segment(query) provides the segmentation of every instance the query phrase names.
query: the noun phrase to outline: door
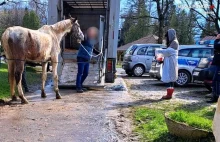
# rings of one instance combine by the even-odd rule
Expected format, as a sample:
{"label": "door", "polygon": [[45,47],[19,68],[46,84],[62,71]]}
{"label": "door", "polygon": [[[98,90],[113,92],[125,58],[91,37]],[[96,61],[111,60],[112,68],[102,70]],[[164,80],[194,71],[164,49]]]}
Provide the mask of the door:
{"label": "door", "polygon": [[134,64],[141,64],[145,66],[145,69],[146,72],[146,66],[145,65],[146,59],[146,52],[148,47],[146,46],[143,46],[139,47],[137,51],[135,56],[133,57],[132,58],[132,62],[134,62]]}
{"label": "door", "polygon": [[151,68],[152,62],[155,55],[155,49],[160,48],[160,46],[149,46],[147,50],[145,58],[146,58],[145,65],[146,63],[146,72],[149,72]]}
{"label": "door", "polygon": [[105,65],[106,61],[106,51],[104,49],[104,31],[105,21],[105,17],[101,15],[100,16],[99,34],[99,50],[102,54],[103,53],[104,58],[100,57],[99,57],[98,61],[99,60],[98,64],[99,68],[99,77],[98,82],[102,82],[101,81],[102,76],[104,76],[105,67],[106,63]]}

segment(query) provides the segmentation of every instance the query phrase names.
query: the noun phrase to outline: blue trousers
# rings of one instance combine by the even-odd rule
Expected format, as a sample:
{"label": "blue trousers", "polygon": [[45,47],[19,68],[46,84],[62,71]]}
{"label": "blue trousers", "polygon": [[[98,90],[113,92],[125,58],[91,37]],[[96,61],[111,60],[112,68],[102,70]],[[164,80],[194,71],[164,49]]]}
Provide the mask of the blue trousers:
{"label": "blue trousers", "polygon": [[87,78],[89,71],[89,61],[83,58],[77,58],[78,70],[76,82],[76,88],[80,90],[81,88],[82,90],[82,85],[86,78]]}
{"label": "blue trousers", "polygon": [[174,87],[174,82],[173,82],[166,83],[166,86],[167,88]]}
{"label": "blue trousers", "polygon": [[214,98],[218,98],[220,95],[220,66],[216,66],[215,69],[216,67],[214,76],[213,78],[212,87],[213,90],[212,93]]}

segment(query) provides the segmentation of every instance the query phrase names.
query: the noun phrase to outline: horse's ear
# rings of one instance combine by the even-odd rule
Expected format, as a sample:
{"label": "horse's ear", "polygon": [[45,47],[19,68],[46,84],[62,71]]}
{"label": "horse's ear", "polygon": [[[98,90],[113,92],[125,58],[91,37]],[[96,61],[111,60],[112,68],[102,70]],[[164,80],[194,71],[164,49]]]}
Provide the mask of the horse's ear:
{"label": "horse's ear", "polygon": [[72,22],[73,23],[74,23],[78,20],[77,16],[76,18],[71,18]]}
{"label": "horse's ear", "polygon": [[72,18],[71,14],[69,13],[68,17],[69,15],[69,18]]}

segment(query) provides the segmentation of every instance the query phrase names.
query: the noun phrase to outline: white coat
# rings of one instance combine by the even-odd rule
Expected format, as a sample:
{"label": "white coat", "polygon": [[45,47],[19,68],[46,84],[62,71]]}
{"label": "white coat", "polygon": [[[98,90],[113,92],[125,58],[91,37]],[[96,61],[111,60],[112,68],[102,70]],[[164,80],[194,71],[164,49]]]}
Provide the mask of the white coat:
{"label": "white coat", "polygon": [[163,54],[161,55],[165,58],[164,59],[162,67],[162,76],[161,80],[166,83],[173,82],[175,82],[178,78],[178,63],[177,59],[178,57],[178,50],[176,50],[170,47],[166,48],[168,49],[162,49],[156,50],[156,54]]}

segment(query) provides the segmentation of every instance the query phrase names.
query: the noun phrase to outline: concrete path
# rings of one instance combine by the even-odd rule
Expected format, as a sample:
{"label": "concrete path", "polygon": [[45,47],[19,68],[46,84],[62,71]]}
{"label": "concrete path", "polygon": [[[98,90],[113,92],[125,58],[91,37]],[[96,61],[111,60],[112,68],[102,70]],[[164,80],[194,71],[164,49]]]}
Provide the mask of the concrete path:
{"label": "concrete path", "polygon": [[[130,133],[130,128],[129,124],[124,124],[124,119],[122,122],[120,119],[121,114],[117,106],[122,103],[125,103],[130,100],[129,96],[126,91],[116,92],[118,91],[91,91],[81,94],[75,93],[75,90],[62,90],[60,91],[63,97],[61,100],[55,100],[55,95],[51,89],[48,87],[46,91],[48,96],[45,100],[40,98],[40,90],[26,97],[31,102],[27,105],[22,105],[18,104],[7,106],[0,106],[0,142],[36,142],[40,141],[47,142],[103,142],[126,141],[126,135],[122,133]],[[116,83],[123,84],[123,80],[120,77]],[[123,132],[118,132],[122,130]]]}

